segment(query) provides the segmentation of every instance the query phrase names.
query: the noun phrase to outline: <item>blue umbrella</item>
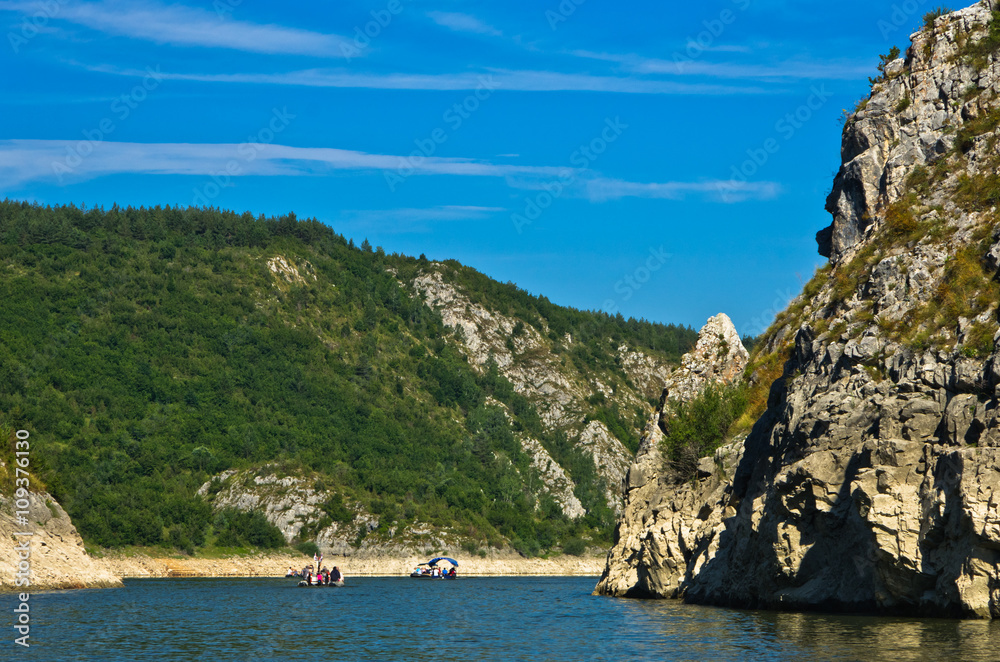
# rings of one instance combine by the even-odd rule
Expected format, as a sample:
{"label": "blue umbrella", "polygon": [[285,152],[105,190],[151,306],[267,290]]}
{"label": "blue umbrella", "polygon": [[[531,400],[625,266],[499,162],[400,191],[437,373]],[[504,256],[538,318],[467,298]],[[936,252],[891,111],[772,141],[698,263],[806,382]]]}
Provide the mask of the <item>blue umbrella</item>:
{"label": "blue umbrella", "polygon": [[456,567],[459,565],[457,561],[451,558],[445,557],[436,557],[428,562],[428,565],[432,566],[436,565],[438,561],[443,561],[441,560],[447,561],[451,564]]}

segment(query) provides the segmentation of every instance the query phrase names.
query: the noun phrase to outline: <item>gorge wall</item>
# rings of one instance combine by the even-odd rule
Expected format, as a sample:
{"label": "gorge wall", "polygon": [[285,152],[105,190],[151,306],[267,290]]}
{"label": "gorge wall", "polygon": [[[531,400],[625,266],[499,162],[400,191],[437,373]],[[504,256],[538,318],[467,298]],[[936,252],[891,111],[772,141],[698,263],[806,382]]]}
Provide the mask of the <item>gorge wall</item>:
{"label": "gorge wall", "polygon": [[784,365],[781,377],[772,383],[766,411],[745,440],[735,440],[701,463],[697,480],[676,484],[663,468],[658,424],[648,426],[627,477],[624,509],[597,593],[616,596],[682,598],[695,603],[761,608],[814,609],[989,618],[1000,616],[1000,360],[997,350],[1000,252],[997,207],[1000,202],[1000,87],[998,2],[986,1],[928,21],[902,59],[887,63],[871,94],[845,122],[840,170],[826,205],[834,222],[817,236],[821,253],[831,259],[762,338],[749,367],[750,379],[764,379],[766,365]]}

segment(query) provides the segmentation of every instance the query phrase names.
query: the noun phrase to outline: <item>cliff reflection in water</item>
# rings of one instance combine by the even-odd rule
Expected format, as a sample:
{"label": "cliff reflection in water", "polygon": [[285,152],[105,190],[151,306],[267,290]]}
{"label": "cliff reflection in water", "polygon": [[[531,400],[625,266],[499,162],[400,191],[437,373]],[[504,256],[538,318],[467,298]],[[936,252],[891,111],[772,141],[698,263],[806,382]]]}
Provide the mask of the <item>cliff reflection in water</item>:
{"label": "cliff reflection in water", "polygon": [[[788,659],[837,661],[904,662],[958,660],[993,662],[1000,658],[1000,622],[897,618],[811,613],[792,613],[736,610],[688,605],[676,600],[657,601],[615,601],[629,605],[622,614],[629,630],[657,631],[643,644],[646,651],[669,650],[679,654],[679,659]],[[591,659],[613,659],[604,648],[598,648],[601,654]]]}
{"label": "cliff reflection in water", "polygon": [[833,651],[837,651],[836,659],[853,656],[857,659],[892,662],[932,660],[996,660],[1000,654],[1000,623],[988,621],[970,621],[923,619],[918,620],[890,618],[787,613],[760,615],[773,620],[777,636],[783,640],[795,643],[805,649],[811,649],[816,657],[824,659]]}

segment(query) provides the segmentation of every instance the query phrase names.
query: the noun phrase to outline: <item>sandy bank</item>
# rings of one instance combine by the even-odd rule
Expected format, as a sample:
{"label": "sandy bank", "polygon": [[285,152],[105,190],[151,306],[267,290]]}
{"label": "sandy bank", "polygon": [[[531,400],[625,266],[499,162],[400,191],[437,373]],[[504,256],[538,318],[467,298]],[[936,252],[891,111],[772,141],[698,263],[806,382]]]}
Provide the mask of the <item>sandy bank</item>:
{"label": "sandy bank", "polygon": [[[125,578],[152,577],[283,577],[289,567],[301,568],[312,561],[303,555],[285,553],[261,554],[215,559],[204,559],[185,557],[157,557],[140,554],[127,554],[108,552],[102,560],[119,576]],[[605,561],[605,556],[563,556],[547,559],[527,559],[516,556],[498,555],[494,557],[458,557],[461,576],[599,576]],[[346,576],[404,576],[417,564],[428,559],[416,556],[390,557],[331,556],[323,560],[326,567],[339,566]]]}

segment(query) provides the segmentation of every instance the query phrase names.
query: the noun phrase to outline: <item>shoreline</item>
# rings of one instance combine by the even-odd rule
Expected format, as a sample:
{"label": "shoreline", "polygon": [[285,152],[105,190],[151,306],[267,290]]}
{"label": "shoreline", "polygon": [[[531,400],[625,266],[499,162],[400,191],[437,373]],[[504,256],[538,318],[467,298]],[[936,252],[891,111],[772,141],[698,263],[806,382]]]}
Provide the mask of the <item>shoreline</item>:
{"label": "shoreline", "polygon": [[[151,556],[143,554],[130,554],[108,553],[101,560],[108,565],[113,573],[123,579],[146,578],[196,578],[285,577],[289,567],[299,569],[313,562],[305,556],[279,553],[209,559]],[[511,556],[500,556],[493,558],[458,558],[460,577],[526,576],[600,576],[604,568],[606,557],[602,556],[564,557],[545,559],[529,559]],[[347,577],[406,577],[416,565],[428,559],[416,556],[382,557],[332,556],[324,559],[323,566],[330,568],[337,565]]]}

